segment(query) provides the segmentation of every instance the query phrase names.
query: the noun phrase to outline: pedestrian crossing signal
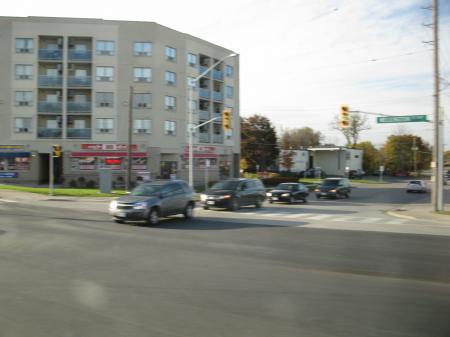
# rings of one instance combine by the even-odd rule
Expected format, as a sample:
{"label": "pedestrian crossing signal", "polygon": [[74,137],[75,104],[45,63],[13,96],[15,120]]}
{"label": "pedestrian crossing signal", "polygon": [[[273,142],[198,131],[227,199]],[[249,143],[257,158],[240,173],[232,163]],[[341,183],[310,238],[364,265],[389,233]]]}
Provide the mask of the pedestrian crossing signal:
{"label": "pedestrian crossing signal", "polygon": [[52,145],[52,156],[57,158],[60,157],[61,157],[62,153],[62,146],[58,145]]}

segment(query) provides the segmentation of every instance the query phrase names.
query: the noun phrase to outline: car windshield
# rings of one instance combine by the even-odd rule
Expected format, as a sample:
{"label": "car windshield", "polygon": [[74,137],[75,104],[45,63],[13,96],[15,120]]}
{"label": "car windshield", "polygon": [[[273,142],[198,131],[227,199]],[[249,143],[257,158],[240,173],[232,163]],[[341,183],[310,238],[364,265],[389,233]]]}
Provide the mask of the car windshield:
{"label": "car windshield", "polygon": [[153,196],[157,195],[160,190],[161,190],[161,186],[157,185],[140,185],[131,191],[130,195],[135,196]]}
{"label": "car windshield", "polygon": [[337,186],[339,184],[339,180],[327,180],[327,179],[323,181],[322,185],[325,186]]}
{"label": "car windshield", "polygon": [[421,182],[419,181],[410,181],[409,184],[420,185],[421,185]]}
{"label": "car windshield", "polygon": [[275,189],[280,190],[288,190],[290,191],[295,190],[297,185],[291,184],[282,183],[278,185],[275,188]]}
{"label": "car windshield", "polygon": [[220,181],[212,186],[211,189],[214,190],[232,190],[236,189],[236,188],[239,183],[239,181]]}

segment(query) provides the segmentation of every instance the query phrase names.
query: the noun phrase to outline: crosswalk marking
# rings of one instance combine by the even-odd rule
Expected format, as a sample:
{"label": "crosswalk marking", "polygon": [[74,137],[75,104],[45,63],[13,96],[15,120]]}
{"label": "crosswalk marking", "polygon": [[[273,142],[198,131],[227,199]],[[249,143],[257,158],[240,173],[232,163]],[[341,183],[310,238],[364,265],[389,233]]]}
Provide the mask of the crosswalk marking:
{"label": "crosswalk marking", "polygon": [[366,218],[360,221],[363,223],[373,223],[378,222],[384,220],[381,218],[372,217],[370,218]]}
{"label": "crosswalk marking", "polygon": [[0,202],[9,203],[16,203],[17,201],[5,199],[0,199]]}
{"label": "crosswalk marking", "polygon": [[398,219],[396,220],[392,220],[385,223],[386,224],[390,225],[403,224],[409,220],[406,219]]}
{"label": "crosswalk marking", "polygon": [[297,214],[291,214],[283,216],[286,218],[302,218],[307,217],[315,214],[311,213],[299,213]]}
{"label": "crosswalk marking", "polygon": [[329,214],[320,214],[322,215],[317,215],[309,217],[308,216],[308,220],[321,220],[329,218],[335,215]]}

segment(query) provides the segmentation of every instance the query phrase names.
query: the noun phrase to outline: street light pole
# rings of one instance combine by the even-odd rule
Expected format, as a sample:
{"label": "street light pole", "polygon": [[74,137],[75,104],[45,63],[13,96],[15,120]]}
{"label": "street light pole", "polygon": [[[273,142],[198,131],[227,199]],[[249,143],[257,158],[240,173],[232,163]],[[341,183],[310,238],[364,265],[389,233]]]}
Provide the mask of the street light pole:
{"label": "street light pole", "polygon": [[237,55],[236,53],[232,53],[222,58],[216,62],[204,71],[198,76],[191,80],[188,86],[189,93],[188,111],[189,115],[188,120],[188,137],[189,135],[188,144],[188,155],[189,165],[188,163],[189,171],[189,185],[192,189],[194,187],[193,170],[193,134],[194,130],[193,123],[193,109],[192,105],[193,91],[193,87],[196,86],[198,81],[202,78],[210,71],[215,67],[226,59]]}

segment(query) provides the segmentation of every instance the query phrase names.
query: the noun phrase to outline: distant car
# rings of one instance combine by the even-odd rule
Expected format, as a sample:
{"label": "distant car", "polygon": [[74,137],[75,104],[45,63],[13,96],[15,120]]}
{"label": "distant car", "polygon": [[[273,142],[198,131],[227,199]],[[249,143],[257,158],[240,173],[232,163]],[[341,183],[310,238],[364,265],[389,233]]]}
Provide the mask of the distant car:
{"label": "distant car", "polygon": [[407,183],[406,188],[406,192],[409,193],[413,192],[420,193],[426,193],[427,191],[427,189],[426,182],[422,180],[411,180]]}
{"label": "distant car", "polygon": [[303,177],[308,178],[322,178],[326,177],[326,172],[319,168],[311,168],[303,172]]}
{"label": "distant car", "polygon": [[349,180],[345,178],[341,178],[337,177],[338,178],[328,178],[324,179],[322,183],[315,189],[316,196],[318,199],[323,197],[342,198],[349,198],[351,190]]}
{"label": "distant car", "polygon": [[366,174],[362,169],[357,169],[355,170],[350,170],[349,173],[349,178],[352,179],[359,179],[363,178]]}
{"label": "distant car", "polygon": [[186,219],[191,219],[193,216],[193,211],[195,206],[194,193],[185,181],[179,180],[163,180],[146,183],[141,183],[127,195],[112,201],[109,206],[109,212],[113,217],[116,222],[121,223],[130,220],[134,221],[143,220],[152,225],[158,223],[160,217],[164,217],[170,215],[183,214]]}
{"label": "distant car", "polygon": [[247,179],[241,178],[239,179],[231,179],[220,181],[213,186],[200,196],[202,205],[204,209],[208,209],[212,207],[222,208],[226,208],[230,210],[238,210],[241,206],[254,205],[258,208],[261,207],[266,197],[265,192],[265,188],[262,182],[258,179]]}
{"label": "distant car", "polygon": [[272,190],[266,193],[267,198],[270,203],[277,202],[285,202],[292,203],[296,202],[300,200],[306,203],[309,192],[308,188],[304,185],[300,183],[281,183]]}

